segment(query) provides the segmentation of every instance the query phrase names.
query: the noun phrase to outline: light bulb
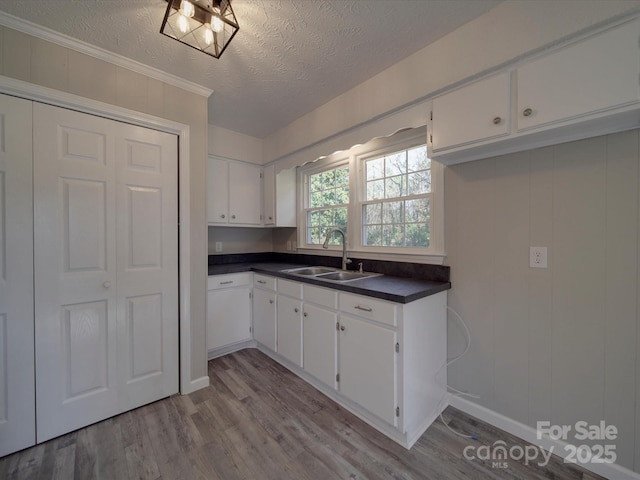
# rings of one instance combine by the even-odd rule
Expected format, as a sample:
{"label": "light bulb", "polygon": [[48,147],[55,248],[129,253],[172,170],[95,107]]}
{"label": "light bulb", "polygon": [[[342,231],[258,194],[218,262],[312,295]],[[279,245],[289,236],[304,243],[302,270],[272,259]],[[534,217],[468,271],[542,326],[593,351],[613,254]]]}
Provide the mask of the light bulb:
{"label": "light bulb", "polygon": [[183,15],[179,14],[177,21],[177,23],[179,30],[183,33],[187,33],[189,26],[187,18]]}
{"label": "light bulb", "polygon": [[214,39],[214,34],[209,24],[205,24],[205,41],[207,45],[211,45],[213,43]]}
{"label": "light bulb", "polygon": [[195,12],[195,10],[194,6],[190,1],[186,0],[182,0],[180,6],[180,13],[186,17],[190,18],[194,16]]}
{"label": "light bulb", "polygon": [[212,16],[211,22],[212,30],[217,33],[218,33],[222,31],[224,27],[224,23],[220,18],[216,16]]}

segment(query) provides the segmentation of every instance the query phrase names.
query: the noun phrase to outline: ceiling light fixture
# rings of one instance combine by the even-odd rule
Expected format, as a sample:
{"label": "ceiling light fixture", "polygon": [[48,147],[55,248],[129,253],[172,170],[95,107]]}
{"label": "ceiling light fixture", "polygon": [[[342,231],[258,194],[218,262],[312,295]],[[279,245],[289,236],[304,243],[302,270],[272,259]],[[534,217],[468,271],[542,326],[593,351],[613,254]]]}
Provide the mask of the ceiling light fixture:
{"label": "ceiling light fixture", "polygon": [[168,4],[160,32],[165,35],[216,58],[220,57],[239,29],[237,21],[231,5],[231,0],[167,0]]}

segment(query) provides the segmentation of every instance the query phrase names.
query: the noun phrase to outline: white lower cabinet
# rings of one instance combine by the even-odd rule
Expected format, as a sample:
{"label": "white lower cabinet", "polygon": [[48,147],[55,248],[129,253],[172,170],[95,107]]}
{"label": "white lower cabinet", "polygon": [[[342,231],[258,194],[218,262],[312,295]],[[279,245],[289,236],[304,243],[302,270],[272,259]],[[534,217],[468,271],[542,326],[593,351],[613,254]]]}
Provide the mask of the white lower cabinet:
{"label": "white lower cabinet", "polygon": [[276,303],[275,278],[270,276],[254,274],[253,304],[253,336],[256,341],[270,350],[276,352],[277,331],[276,326]]}
{"label": "white lower cabinet", "polygon": [[338,338],[339,350],[338,358],[339,392],[391,425],[397,425],[396,407],[398,407],[396,391],[397,365],[395,348],[396,342],[396,334],[395,330],[354,316],[346,315],[341,312],[339,322],[339,334]]}
{"label": "white lower cabinet", "polygon": [[217,275],[208,278],[207,329],[207,348],[210,356],[216,356],[216,351],[222,348],[242,343],[251,340],[251,305],[252,273],[241,273],[239,274]]}
{"label": "white lower cabinet", "polygon": [[305,284],[303,287],[304,295],[303,344],[304,359],[303,366],[305,371],[332,389],[336,389],[337,383],[336,375],[337,371],[337,291]]}
{"label": "white lower cabinet", "polygon": [[302,300],[282,295],[278,295],[277,300],[277,351],[281,355],[298,366],[302,367]]}

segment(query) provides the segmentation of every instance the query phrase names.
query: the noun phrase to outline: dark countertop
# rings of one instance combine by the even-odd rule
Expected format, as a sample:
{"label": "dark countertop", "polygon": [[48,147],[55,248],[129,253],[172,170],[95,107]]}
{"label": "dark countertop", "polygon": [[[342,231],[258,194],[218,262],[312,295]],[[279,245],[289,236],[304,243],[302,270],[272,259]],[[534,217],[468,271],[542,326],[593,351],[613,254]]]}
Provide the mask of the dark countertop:
{"label": "dark countertop", "polygon": [[283,270],[310,266],[298,263],[263,262],[244,262],[208,265],[208,274],[213,275],[251,271],[268,274],[277,277],[301,282],[381,299],[404,304],[450,289],[452,284],[448,281],[408,278],[384,274],[384,275],[355,280],[344,283],[331,282],[287,273]]}

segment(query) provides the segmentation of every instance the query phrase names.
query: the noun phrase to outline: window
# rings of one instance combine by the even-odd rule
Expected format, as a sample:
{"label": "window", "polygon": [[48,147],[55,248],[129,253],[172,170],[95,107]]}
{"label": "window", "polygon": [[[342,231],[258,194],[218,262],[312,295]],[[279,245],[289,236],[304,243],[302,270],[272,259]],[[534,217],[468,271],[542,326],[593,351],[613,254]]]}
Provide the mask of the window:
{"label": "window", "polygon": [[[306,211],[307,238],[305,243],[313,245],[322,244],[328,231],[333,228],[341,228],[346,234],[348,227],[349,185],[349,165],[347,164],[308,175],[307,179],[308,185],[308,207]],[[336,239],[332,238],[329,243],[336,244]]]}
{"label": "window", "polygon": [[[426,144],[426,133],[424,128],[407,130],[387,138],[376,140],[330,156],[300,169],[300,197],[303,208],[299,228],[299,245],[301,249],[320,249],[328,231],[333,228],[340,228],[348,234],[348,250],[352,252],[368,252],[375,258],[389,254],[422,255],[435,255],[433,262],[441,262],[443,241],[442,202],[442,167],[429,159]],[[332,236],[330,245],[341,244],[340,236]]]}
{"label": "window", "polygon": [[362,202],[362,246],[407,247],[430,247],[430,229],[431,163],[427,155],[426,144],[408,149],[364,160],[364,202]]}

